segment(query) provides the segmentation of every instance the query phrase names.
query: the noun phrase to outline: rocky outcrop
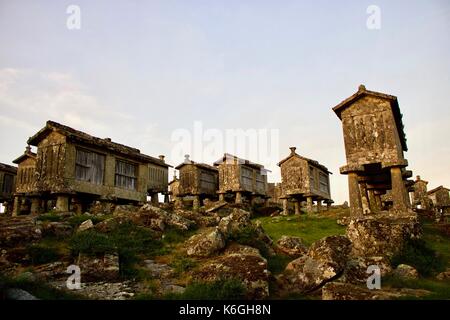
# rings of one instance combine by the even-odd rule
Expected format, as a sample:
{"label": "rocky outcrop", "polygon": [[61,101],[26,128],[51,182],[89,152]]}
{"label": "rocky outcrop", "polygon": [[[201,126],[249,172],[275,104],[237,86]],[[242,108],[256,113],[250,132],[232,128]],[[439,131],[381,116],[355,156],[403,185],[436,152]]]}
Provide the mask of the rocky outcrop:
{"label": "rocky outcrop", "polygon": [[389,258],[396,254],[401,249],[408,239],[420,237],[421,233],[420,224],[415,216],[393,217],[385,215],[383,216],[371,216],[362,218],[358,218],[351,220],[348,226],[346,234],[352,243],[352,256],[384,256]]}
{"label": "rocky outcrop", "polygon": [[351,257],[348,261],[345,267],[344,273],[339,280],[342,282],[357,284],[363,284],[367,283],[367,280],[370,275],[373,274],[373,271],[368,273],[369,266],[377,266],[380,270],[381,277],[384,277],[392,272],[392,268],[389,261],[386,257],[380,256],[375,256],[373,257]]}
{"label": "rocky outcrop", "polygon": [[94,225],[91,219],[87,219],[89,220],[86,220],[80,224],[77,230],[77,232],[82,232],[93,228],[94,226]]}
{"label": "rocky outcrop", "polygon": [[174,213],[186,219],[193,221],[200,227],[208,227],[217,226],[220,220],[220,218],[217,214],[213,213],[209,215],[202,214],[201,212],[197,212],[189,210],[177,209],[175,209]]}
{"label": "rocky outcrop", "polygon": [[413,267],[405,264],[399,264],[395,269],[393,273],[393,275],[399,278],[404,279],[417,279],[419,278],[419,274],[417,270]]}
{"label": "rocky outcrop", "polygon": [[325,300],[386,300],[397,299],[407,297],[422,297],[432,293],[428,291],[417,289],[386,289],[380,290],[374,289],[370,290],[365,287],[347,283],[337,282],[329,282],[322,289],[322,299]]}
{"label": "rocky outcrop", "polygon": [[96,257],[80,254],[77,260],[76,264],[80,267],[82,280],[87,282],[100,280],[105,281],[109,281],[118,279],[119,275],[119,258],[118,254],[111,254],[105,253],[103,256]]}
{"label": "rocky outcrop", "polygon": [[310,248],[307,253],[299,258],[292,261],[288,264],[283,274],[278,277],[278,282],[285,291],[298,292],[303,293],[316,290],[326,283],[336,278],[342,274],[347,263],[349,254],[351,250],[351,244],[348,238],[341,236],[331,236],[322,239],[314,243]]}
{"label": "rocky outcrop", "polygon": [[73,232],[73,228],[69,223],[62,221],[60,222],[39,222],[38,221],[37,226],[41,228],[43,237],[50,236],[61,238],[70,236]]}
{"label": "rocky outcrop", "polygon": [[187,230],[191,229],[196,226],[194,222],[172,212],[166,211],[150,204],[145,204],[147,205],[142,206],[137,213],[134,213],[130,216],[133,221],[138,224],[140,223],[146,226],[151,226],[152,224],[151,220],[156,220],[159,222],[165,223],[163,224],[169,226],[182,230]]}
{"label": "rocky outcrop", "polygon": [[195,235],[190,238],[186,243],[187,253],[188,256],[203,257],[207,257],[212,255],[216,253],[225,247],[226,243],[225,238],[218,228],[216,228],[212,231]]}
{"label": "rocky outcrop", "polygon": [[250,213],[247,211],[238,208],[234,208],[231,214],[221,219],[219,225],[219,229],[226,238],[233,237],[246,228],[252,226],[252,223],[250,219]]}
{"label": "rocky outcrop", "polygon": [[21,244],[25,245],[38,240],[42,238],[42,231],[40,227],[36,225],[34,217],[30,216],[20,216],[16,217],[0,217],[0,248],[14,247]]}
{"label": "rocky outcrop", "polygon": [[276,249],[279,253],[287,255],[291,257],[296,258],[301,256],[305,254],[308,250],[307,246],[305,245],[303,240],[299,237],[288,236],[284,235],[277,241],[276,245]]}
{"label": "rocky outcrop", "polygon": [[260,255],[258,250],[251,247],[233,244],[221,255],[209,261],[194,272],[193,277],[195,280],[208,282],[212,281],[216,281],[220,279],[239,279],[246,288],[248,299],[263,299],[268,297],[269,293],[269,279],[270,273],[267,268],[267,261]]}
{"label": "rocky outcrop", "polygon": [[442,281],[442,280],[446,280],[450,279],[450,269],[449,267],[446,271],[439,273],[436,277],[436,279]]}

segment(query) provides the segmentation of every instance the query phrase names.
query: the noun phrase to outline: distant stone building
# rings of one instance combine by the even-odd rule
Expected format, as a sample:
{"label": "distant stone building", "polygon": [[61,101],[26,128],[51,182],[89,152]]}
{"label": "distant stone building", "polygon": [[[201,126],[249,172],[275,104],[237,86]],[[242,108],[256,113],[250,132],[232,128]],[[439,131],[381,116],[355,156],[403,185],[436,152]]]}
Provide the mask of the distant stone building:
{"label": "distant stone building", "polygon": [[412,188],[411,197],[411,202],[413,207],[427,210],[431,209],[432,204],[428,196],[427,190],[427,186],[428,182],[424,180],[423,181],[419,175],[417,175]]}
{"label": "distant stone building", "polygon": [[185,155],[185,161],[176,167],[175,169],[179,170],[179,176],[178,195],[179,199],[175,199],[177,203],[181,202],[183,197],[192,197],[193,201],[193,209],[196,210],[202,205],[202,200],[207,199],[214,199],[217,197],[218,183],[218,171],[215,167],[202,163],[197,163],[189,159],[189,155]]}
{"label": "distant stone building", "polygon": [[213,164],[218,168],[219,176],[219,199],[224,201],[226,194],[233,194],[235,198],[235,203],[242,203],[242,196],[247,197],[251,202],[257,198],[266,199],[268,198],[267,191],[267,173],[269,170],[265,169],[263,165],[252,162],[227,153],[221,158]]}
{"label": "distant stone building", "polygon": [[20,211],[20,204],[23,197],[31,199],[31,209],[33,213],[42,211],[42,200],[46,203],[50,200],[55,201],[56,211],[66,211],[71,210],[79,212],[87,209],[95,201],[103,201],[113,203],[145,203],[147,195],[153,195],[157,192],[167,193],[168,180],[167,173],[169,165],[165,163],[163,158],[156,158],[143,154],[137,149],[113,142],[108,138],[102,139],[52,121],[47,121],[46,126],[34,135],[28,139],[28,144],[37,147],[37,155],[28,150],[14,162],[19,164],[19,172],[24,172],[17,186],[17,194],[15,200],[15,215]]}
{"label": "distant stone building", "polygon": [[0,163],[0,202],[4,206],[5,210],[4,212],[5,214],[9,213],[12,209],[13,196],[15,188],[17,169],[16,167],[2,163]]}
{"label": "distant stone building", "polygon": [[331,174],[326,167],[314,160],[298,155],[295,147],[291,147],[290,155],[277,164],[281,169],[281,194],[280,198],[283,199],[283,208],[284,214],[287,214],[288,208],[288,201],[293,202],[295,214],[300,214],[301,201],[306,201],[307,205],[307,212],[313,212],[313,201],[316,201],[318,213],[322,210],[322,200],[327,204],[328,209],[332,202],[330,191],[330,187],[329,174]]}
{"label": "distant stone building", "polygon": [[396,97],[382,93],[367,90],[362,84],[357,92],[333,108],[333,110],[342,122],[347,162],[339,171],[348,176],[351,215],[358,216],[382,210],[381,205],[381,196],[388,190],[392,190],[392,208],[398,212],[406,212],[410,206],[408,190],[410,183],[406,180],[412,176],[412,172],[406,170],[408,163],[403,154],[407,149],[406,138],[403,128],[402,117]]}
{"label": "distant stone building", "polygon": [[280,204],[282,203],[282,199],[280,199],[281,195],[281,183],[267,183],[267,194],[271,202],[276,204]]}
{"label": "distant stone building", "polygon": [[450,198],[449,193],[450,189],[447,188],[442,185],[438,187],[429,191],[428,192],[428,196],[431,201],[436,212],[441,213],[450,213]]}
{"label": "distant stone building", "polygon": [[36,186],[37,177],[36,172],[37,154],[31,151],[31,147],[27,146],[23,154],[12,162],[18,165],[18,172],[14,197],[14,208],[13,215],[17,215],[23,213],[28,213],[30,212],[34,214],[39,212],[39,208],[45,211],[52,208],[47,208],[48,206],[47,201],[43,201],[40,197],[37,191],[37,184]]}
{"label": "distant stone building", "polygon": [[173,179],[169,182],[169,189],[170,201],[175,201],[178,199],[179,193],[179,181],[180,181],[174,173]]}

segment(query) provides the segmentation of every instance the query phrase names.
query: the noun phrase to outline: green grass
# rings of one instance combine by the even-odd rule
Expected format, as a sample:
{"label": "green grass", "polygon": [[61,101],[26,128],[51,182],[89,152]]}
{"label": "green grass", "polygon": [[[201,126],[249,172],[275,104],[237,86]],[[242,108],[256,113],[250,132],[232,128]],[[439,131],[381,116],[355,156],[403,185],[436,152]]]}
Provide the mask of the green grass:
{"label": "green grass", "polygon": [[283,272],[287,265],[287,264],[293,260],[294,259],[288,256],[282,255],[276,254],[278,255],[267,257],[268,268],[271,273],[275,275]]}
{"label": "green grass", "polygon": [[42,214],[37,217],[37,220],[42,221],[54,222],[58,222],[64,219],[63,218],[63,217],[55,212],[50,212]]}
{"label": "green grass", "polygon": [[309,215],[302,215],[298,216],[291,216],[263,217],[255,219],[261,221],[263,227],[267,234],[275,241],[276,241],[284,235],[301,237],[305,242],[308,245],[324,237],[334,235],[341,235],[345,234],[345,227],[338,225],[335,217],[325,217]]}
{"label": "green grass", "polygon": [[185,291],[181,294],[169,294],[164,296],[164,299],[197,300],[237,300],[245,298],[246,290],[244,286],[240,280],[236,279],[227,279],[225,280],[218,280],[214,282],[207,283],[203,282],[194,282],[187,286]]}
{"label": "green grass", "polygon": [[431,294],[421,297],[403,297],[402,300],[420,299],[421,300],[450,300],[450,280],[440,281],[433,279],[419,278],[421,279],[402,279],[392,276],[382,279],[382,287],[402,288],[419,289],[427,290],[431,292]]}
{"label": "green grass", "polygon": [[198,263],[197,261],[190,258],[185,257],[181,256],[177,256],[170,265],[174,270],[175,274],[179,276],[180,275],[186,272],[191,270],[196,267]]}
{"label": "green grass", "polygon": [[447,267],[450,267],[450,246],[449,244],[450,238],[439,230],[439,226],[434,223],[428,222],[423,223],[423,238],[427,243],[431,249],[435,250],[442,258],[445,262]]}

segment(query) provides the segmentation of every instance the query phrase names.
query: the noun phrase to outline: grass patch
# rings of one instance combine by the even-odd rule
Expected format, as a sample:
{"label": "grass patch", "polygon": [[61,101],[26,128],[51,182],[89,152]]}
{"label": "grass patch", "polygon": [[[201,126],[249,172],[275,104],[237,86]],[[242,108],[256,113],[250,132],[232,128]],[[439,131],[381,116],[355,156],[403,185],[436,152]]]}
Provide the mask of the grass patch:
{"label": "grass patch", "polygon": [[178,276],[193,269],[198,265],[197,261],[190,258],[182,257],[181,255],[180,257],[176,256],[170,265],[174,270],[175,274]]}
{"label": "grass patch", "polygon": [[234,241],[240,244],[250,246],[258,249],[261,255],[265,257],[269,257],[268,247],[266,243],[259,238],[259,234],[254,225],[250,225],[241,229],[235,233],[230,236],[229,240]]}
{"label": "grass patch", "polygon": [[276,254],[278,255],[267,257],[268,268],[271,273],[275,275],[278,274],[282,273],[285,269],[288,263],[292,261],[294,259],[288,256],[282,255]]}
{"label": "grass patch", "polygon": [[169,294],[163,297],[166,299],[195,300],[237,300],[245,298],[246,289],[240,280],[236,279],[223,279],[213,282],[209,283],[201,282],[194,282],[187,286],[185,291],[181,294]]}
{"label": "grass patch", "polygon": [[39,221],[58,222],[64,219],[63,218],[63,217],[55,212],[47,212],[49,213],[45,213],[38,216],[37,219]]}
{"label": "grass patch", "polygon": [[410,265],[417,269],[420,275],[425,276],[429,276],[437,272],[445,270],[445,261],[429,246],[427,242],[422,239],[410,239],[405,245],[401,251],[391,259],[391,263],[394,268],[400,264],[405,264]]}
{"label": "grass patch", "polygon": [[62,255],[58,247],[50,245],[43,243],[38,243],[36,244],[32,244],[27,247],[27,253],[29,254],[32,265],[36,265],[48,263],[60,260]]}
{"label": "grass patch", "polygon": [[345,227],[341,226],[336,223],[336,217],[326,217],[306,215],[302,215],[298,216],[291,216],[263,217],[255,219],[261,221],[263,227],[267,234],[275,241],[276,241],[284,235],[301,237],[305,242],[305,243],[309,245],[322,238],[333,235],[341,235],[345,234]]}
{"label": "grass patch", "polygon": [[450,280],[443,281],[439,281],[431,279],[402,279],[394,276],[390,276],[382,279],[382,287],[403,288],[420,289],[427,290],[431,292],[431,294],[426,296],[420,297],[404,297],[401,299],[409,300],[413,299],[428,300],[450,300]]}

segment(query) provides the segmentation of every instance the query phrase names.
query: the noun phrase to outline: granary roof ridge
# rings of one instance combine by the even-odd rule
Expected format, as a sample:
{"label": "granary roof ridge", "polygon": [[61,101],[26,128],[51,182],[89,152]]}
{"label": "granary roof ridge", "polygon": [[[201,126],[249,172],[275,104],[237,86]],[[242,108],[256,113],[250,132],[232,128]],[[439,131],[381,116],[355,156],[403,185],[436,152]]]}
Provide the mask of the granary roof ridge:
{"label": "granary roof ridge", "polygon": [[406,137],[404,131],[404,126],[402,120],[403,115],[401,114],[397,98],[396,96],[390,95],[384,93],[373,91],[367,90],[364,85],[360,85],[357,92],[350,96],[334,107],[332,109],[341,120],[341,112],[352,102],[364,96],[369,95],[381,98],[390,100],[396,124],[399,134],[403,150],[406,151],[408,150],[406,141]]}
{"label": "granary roof ridge", "polygon": [[183,166],[189,164],[195,165],[195,166],[209,170],[216,171],[218,171],[218,169],[213,166],[209,165],[205,163],[198,163],[192,160],[188,160],[183,162],[177,166],[176,165],[175,169],[179,169]]}
{"label": "granary roof ridge", "polygon": [[249,160],[241,158],[238,157],[229,153],[224,153],[224,155],[218,160],[214,162],[214,165],[219,165],[219,164],[224,162],[225,159],[230,159],[237,160],[242,164],[243,164],[254,167],[258,169],[263,169],[266,171],[270,171],[271,170],[265,169],[263,165],[252,162]]}
{"label": "granary roof ridge", "polygon": [[448,191],[450,191],[450,189],[447,188],[442,185],[440,186],[439,186],[427,192],[427,194],[431,194],[436,192],[440,190],[440,189],[444,189]]}
{"label": "granary roof ridge", "polygon": [[38,142],[42,139],[42,137],[48,129],[55,129],[64,135],[71,139],[98,146],[104,147],[110,150],[129,156],[135,157],[141,160],[160,165],[164,166],[171,167],[170,165],[159,159],[148,155],[142,154],[139,149],[130,147],[119,143],[113,142],[108,138],[103,139],[72,128],[68,126],[58,123],[54,121],[48,120],[45,127],[40,130],[33,136],[28,139],[28,144],[37,146]]}
{"label": "granary roof ridge", "polygon": [[286,161],[292,157],[295,156],[306,161],[311,164],[329,173],[330,174],[332,174],[333,173],[329,171],[327,167],[321,164],[317,161],[300,155],[296,153],[291,153],[289,156],[280,161],[277,165],[279,166]]}
{"label": "granary roof ridge", "polygon": [[9,165],[4,163],[0,163],[0,169],[4,171],[7,171],[12,173],[16,173],[17,171],[17,167]]}

